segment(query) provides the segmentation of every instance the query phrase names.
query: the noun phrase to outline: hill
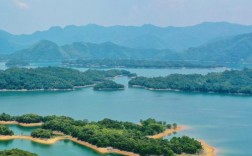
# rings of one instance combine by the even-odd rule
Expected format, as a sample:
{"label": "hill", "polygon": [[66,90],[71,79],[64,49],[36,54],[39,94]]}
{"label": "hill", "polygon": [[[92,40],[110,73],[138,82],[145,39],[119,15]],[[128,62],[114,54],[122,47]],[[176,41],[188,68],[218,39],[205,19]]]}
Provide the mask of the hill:
{"label": "hill", "polygon": [[237,35],[237,36],[224,39],[212,42],[195,48],[191,48],[186,51],[184,55],[184,59],[191,60],[196,61],[194,60],[207,61],[222,63],[224,62],[241,63],[247,63],[252,62],[252,33],[247,34]]}
{"label": "hill", "polygon": [[113,43],[109,42],[98,44],[77,42],[70,44],[62,46],[58,46],[57,44],[50,41],[43,40],[33,45],[28,48],[18,51],[8,56],[11,59],[19,59],[33,61],[49,61],[47,60],[53,61],[58,60],[81,59],[178,59],[178,54],[169,50],[142,49],[135,49],[117,45]]}

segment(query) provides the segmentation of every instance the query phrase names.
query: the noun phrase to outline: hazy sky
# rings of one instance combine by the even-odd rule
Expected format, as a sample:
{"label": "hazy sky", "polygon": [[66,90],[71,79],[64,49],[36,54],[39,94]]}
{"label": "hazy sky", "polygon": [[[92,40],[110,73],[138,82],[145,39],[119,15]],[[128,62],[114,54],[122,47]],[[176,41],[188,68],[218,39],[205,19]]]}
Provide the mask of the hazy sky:
{"label": "hazy sky", "polygon": [[181,26],[192,25],[207,21],[224,21],[249,25],[252,25],[252,0],[0,0],[0,29],[6,30],[12,33],[30,33],[39,30],[45,30],[52,26],[81,25],[92,23],[109,26],[112,25],[133,25],[152,24],[160,26]]}

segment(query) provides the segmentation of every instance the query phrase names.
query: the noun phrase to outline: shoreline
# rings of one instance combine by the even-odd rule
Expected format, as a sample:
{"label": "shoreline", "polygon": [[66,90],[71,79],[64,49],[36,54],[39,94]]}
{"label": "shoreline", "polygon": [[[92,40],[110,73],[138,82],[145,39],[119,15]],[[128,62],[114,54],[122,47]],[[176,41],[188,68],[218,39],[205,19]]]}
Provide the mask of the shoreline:
{"label": "shoreline", "polygon": [[206,91],[207,92],[199,91],[188,91],[177,89],[173,89],[169,88],[165,89],[161,89],[149,88],[144,86],[136,85],[129,85],[129,87],[136,88],[141,88],[152,91],[168,91],[177,92],[181,92],[196,93],[201,93],[214,94],[233,95],[249,96],[251,96],[252,94],[240,93],[232,93],[224,92],[220,92]]}
{"label": "shoreline", "polygon": [[79,86],[74,86],[73,88],[65,89],[30,89],[32,90],[26,89],[0,89],[0,92],[32,92],[47,91],[72,91],[78,89],[92,87],[96,84],[89,84],[91,85]]}
{"label": "shoreline", "polygon": [[0,134],[0,139],[1,141],[5,141],[19,139],[27,140],[41,144],[52,145],[60,141],[67,140],[69,140],[75,143],[82,145],[91,149],[99,153],[104,154],[108,154],[113,153],[128,156],[138,156],[140,155],[132,152],[124,151],[121,150],[108,147],[106,148],[98,147],[87,142],[79,140],[70,136],[60,136],[49,139],[46,139],[34,138],[30,136],[22,136],[18,135],[10,136],[1,136]]}
{"label": "shoreline", "polygon": [[174,133],[188,129],[188,127],[186,126],[177,126],[177,128],[173,129],[174,128],[168,129],[167,129],[163,132],[155,135],[149,136],[146,137],[154,139],[159,139],[173,134]]}
{"label": "shoreline", "polygon": [[[176,132],[182,131],[191,128],[187,126],[182,126],[184,125],[180,126],[179,126],[175,129],[167,129],[167,130],[163,132],[152,136],[148,136],[148,138],[159,139],[163,138],[172,134]],[[198,155],[196,156],[216,156],[216,148],[207,144],[207,142],[203,140],[198,140],[201,144],[202,145],[202,149],[203,149],[201,153]],[[188,154],[181,154],[179,155],[177,156],[194,156],[196,155]]]}
{"label": "shoreline", "polygon": [[214,147],[207,144],[206,141],[202,140],[199,140],[204,150],[203,151],[203,155],[201,156],[216,156],[216,148],[214,148]]}
{"label": "shoreline", "polygon": [[20,123],[16,121],[0,121],[0,125],[18,125],[24,127],[39,127],[43,125],[43,123],[42,122],[38,123]]}
{"label": "shoreline", "polygon": [[[51,145],[63,140],[69,140],[78,144],[82,145],[102,154],[106,154],[113,153],[128,156],[138,156],[140,155],[132,152],[124,151],[110,147],[104,148],[98,147],[87,142],[79,140],[70,136],[65,135],[61,136],[58,136],[50,139],[46,139],[34,138],[30,136],[14,136],[16,135],[10,136],[1,136],[0,134],[0,140],[3,141],[19,139],[29,140],[37,143]],[[201,153],[196,155],[188,154],[181,154],[177,156],[216,156],[216,148],[207,144],[206,141],[202,140],[198,140],[201,144],[203,149]],[[146,137],[150,138],[155,139],[160,139],[173,134],[177,132],[182,131],[189,129],[189,127],[184,125],[180,125],[175,129],[167,129],[163,132],[155,135],[149,136]],[[20,123],[16,121],[0,121],[0,125],[17,125],[25,127],[35,127],[42,126],[43,123],[34,123],[28,124],[24,123]]]}

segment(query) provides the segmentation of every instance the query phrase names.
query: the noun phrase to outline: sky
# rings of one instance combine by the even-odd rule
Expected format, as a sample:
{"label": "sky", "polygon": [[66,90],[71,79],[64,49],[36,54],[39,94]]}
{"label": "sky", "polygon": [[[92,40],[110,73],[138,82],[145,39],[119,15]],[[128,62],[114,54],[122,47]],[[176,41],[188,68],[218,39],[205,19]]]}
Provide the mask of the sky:
{"label": "sky", "polygon": [[132,25],[137,26],[145,24],[151,24],[159,26],[186,26],[198,24],[204,22],[216,22],[223,21],[247,25],[252,25],[252,0],[0,0],[0,29],[7,31],[14,34],[32,33],[38,30],[45,30],[53,26],[79,25],[96,24],[107,26],[120,25]]}

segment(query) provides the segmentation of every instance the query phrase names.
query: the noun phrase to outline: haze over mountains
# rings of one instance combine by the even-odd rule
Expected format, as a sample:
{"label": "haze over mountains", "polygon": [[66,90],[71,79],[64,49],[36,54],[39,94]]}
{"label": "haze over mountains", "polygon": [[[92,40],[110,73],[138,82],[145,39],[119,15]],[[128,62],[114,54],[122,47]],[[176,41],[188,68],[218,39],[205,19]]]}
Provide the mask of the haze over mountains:
{"label": "haze over mountains", "polygon": [[216,39],[229,36],[252,32],[252,26],[247,26],[222,22],[212,23],[208,22],[197,25],[185,27],[159,27],[151,25],[144,25],[139,27],[133,26],[119,26],[105,27],[97,25],[75,26],[68,26],[64,28],[57,27],[53,27],[48,30],[44,31],[38,31],[32,34],[22,35],[13,35],[4,31],[0,31],[0,39],[1,43],[0,50],[1,53],[10,53],[20,49],[31,45],[41,40],[49,40],[58,44],[58,45],[62,45],[69,44],[73,42],[88,42],[95,43],[112,42],[116,44],[132,48],[142,48],[165,49],[169,49],[181,51],[191,47],[195,47]]}
{"label": "haze over mountains", "polygon": [[252,26],[247,26],[222,22],[218,23],[203,23],[198,25],[186,27],[168,27],[162,28],[151,25],[145,25],[140,27],[130,26],[121,26],[105,27],[96,25],[76,26],[68,26],[64,28],[54,27],[46,31],[39,31],[29,35],[13,35],[0,30],[0,54],[7,54],[9,58],[29,60],[35,61],[42,60],[56,60],[79,59],[143,59],[166,60],[181,60],[227,62],[252,62]]}
{"label": "haze over mountains", "polygon": [[37,43],[30,47],[16,52],[10,55],[9,58],[36,61],[40,61],[47,60],[51,61],[56,60],[82,59],[156,59],[158,60],[177,59],[178,54],[169,50],[144,49],[135,49],[117,45],[111,42],[105,42],[100,44],[80,42],[76,42],[62,46],[58,46],[56,43],[46,40],[44,40]]}

